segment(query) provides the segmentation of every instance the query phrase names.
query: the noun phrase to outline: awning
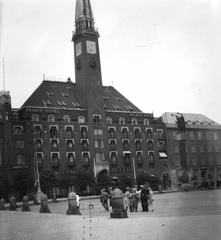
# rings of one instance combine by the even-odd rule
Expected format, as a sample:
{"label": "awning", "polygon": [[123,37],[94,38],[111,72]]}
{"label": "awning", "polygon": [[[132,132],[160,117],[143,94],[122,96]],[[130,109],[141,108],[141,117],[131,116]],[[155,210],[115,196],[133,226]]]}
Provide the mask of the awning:
{"label": "awning", "polygon": [[167,154],[163,152],[159,152],[159,157],[162,158],[168,158]]}

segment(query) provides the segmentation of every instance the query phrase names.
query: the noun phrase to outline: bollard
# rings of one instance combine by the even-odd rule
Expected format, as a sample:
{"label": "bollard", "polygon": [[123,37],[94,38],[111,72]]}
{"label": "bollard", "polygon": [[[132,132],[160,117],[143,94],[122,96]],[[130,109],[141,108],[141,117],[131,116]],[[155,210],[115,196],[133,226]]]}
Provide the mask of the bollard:
{"label": "bollard", "polygon": [[37,195],[34,195],[34,199],[33,204],[35,205],[39,205],[39,203],[37,199]]}
{"label": "bollard", "polygon": [[71,191],[68,195],[68,206],[67,215],[81,215],[81,214],[77,206],[76,195],[76,193],[72,192]]}
{"label": "bollard", "polygon": [[56,193],[53,193],[53,202],[56,203],[57,203]]}
{"label": "bollard", "polygon": [[41,204],[40,213],[51,213],[50,209],[48,207],[48,199],[47,195],[43,194],[41,196]]}
{"label": "bollard", "polygon": [[11,197],[10,200],[9,212],[10,211],[17,211],[16,206],[16,202],[15,197]]}
{"label": "bollard", "polygon": [[31,211],[29,207],[29,200],[28,196],[24,196],[23,199],[23,203],[22,212],[27,211]]}
{"label": "bollard", "polygon": [[0,201],[0,210],[6,210],[5,205],[5,200],[2,198]]}
{"label": "bollard", "polygon": [[124,203],[124,197],[122,192],[119,188],[115,188],[112,193],[112,202],[111,200],[112,208],[112,213],[110,213],[110,217],[113,218],[128,218],[127,211],[125,210]]}

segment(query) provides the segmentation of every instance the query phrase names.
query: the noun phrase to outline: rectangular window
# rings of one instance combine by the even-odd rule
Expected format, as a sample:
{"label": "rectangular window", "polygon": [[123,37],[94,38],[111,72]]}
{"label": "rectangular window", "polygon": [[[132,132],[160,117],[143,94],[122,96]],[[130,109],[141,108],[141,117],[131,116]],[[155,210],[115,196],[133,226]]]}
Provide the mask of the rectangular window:
{"label": "rectangular window", "polygon": [[195,140],[194,133],[195,132],[190,132],[190,140]]}
{"label": "rectangular window", "polygon": [[179,153],[179,144],[176,142],[174,145],[174,151],[175,153]]}
{"label": "rectangular window", "polygon": [[209,158],[209,165],[213,165],[213,156],[210,155]]}
{"label": "rectangular window", "polygon": [[198,132],[198,139],[201,140],[202,140],[202,132]]}
{"label": "rectangular window", "polygon": [[19,125],[13,127],[13,133],[16,134],[22,134],[23,132],[23,126],[17,126]]}
{"label": "rectangular window", "polygon": [[204,152],[204,147],[202,143],[200,143],[199,148],[200,148],[200,152]]}
{"label": "rectangular window", "polygon": [[202,155],[200,161],[201,159],[201,165],[205,165],[205,157],[203,156]]}
{"label": "rectangular window", "polygon": [[197,158],[196,157],[192,157],[192,165],[197,165]]}
{"label": "rectangular window", "polygon": [[196,152],[196,148],[195,144],[192,144],[191,147],[191,152]]}
{"label": "rectangular window", "polygon": [[175,166],[178,167],[180,166],[180,156],[176,156],[175,159]]}

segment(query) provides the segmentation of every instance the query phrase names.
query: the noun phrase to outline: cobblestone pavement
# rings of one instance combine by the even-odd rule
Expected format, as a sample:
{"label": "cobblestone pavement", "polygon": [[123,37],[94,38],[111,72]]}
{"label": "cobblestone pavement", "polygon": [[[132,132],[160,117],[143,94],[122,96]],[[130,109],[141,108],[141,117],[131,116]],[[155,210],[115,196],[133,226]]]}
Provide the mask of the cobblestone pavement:
{"label": "cobblestone pavement", "polygon": [[[206,190],[202,191],[181,192],[162,194],[156,194],[154,197],[154,212],[146,212],[128,213],[128,218],[124,219],[110,219],[110,212],[105,211],[98,199],[89,199],[81,201],[80,211],[82,215],[65,215],[68,208],[67,201],[49,204],[51,213],[39,213],[40,206],[30,206],[31,212],[21,212],[21,207],[14,211],[0,211],[0,239],[3,240],[39,240],[44,239],[67,240],[72,239],[81,240],[93,239],[100,240],[107,240],[111,239],[118,240],[124,239],[131,240],[143,238],[150,240],[175,239],[180,240],[184,239],[203,240],[216,240],[220,239],[221,233],[221,190]],[[89,210],[89,203],[94,205],[93,209]],[[139,210],[141,210],[140,203]]]}

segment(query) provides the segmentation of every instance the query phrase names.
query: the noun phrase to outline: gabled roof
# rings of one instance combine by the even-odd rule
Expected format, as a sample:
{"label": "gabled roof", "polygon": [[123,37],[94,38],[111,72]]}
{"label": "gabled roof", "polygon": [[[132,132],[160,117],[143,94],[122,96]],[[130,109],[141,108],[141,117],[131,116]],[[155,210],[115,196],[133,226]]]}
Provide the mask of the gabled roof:
{"label": "gabled roof", "polygon": [[111,86],[107,86],[109,87],[103,87],[104,91],[103,97],[104,99],[105,108],[106,110],[115,111],[127,111],[136,112],[140,112],[142,111],[138,108],[125,97],[113,87]]}
{"label": "gabled roof", "polygon": [[[22,107],[41,107],[62,108],[66,108],[77,109],[81,108],[81,104],[78,97],[76,90],[76,84],[69,80],[65,82],[57,81],[52,81],[44,80],[39,86],[25,102]],[[104,100],[104,104],[105,110],[110,111],[119,111],[136,112],[140,112],[142,111],[138,108],[120,93],[113,87],[109,86],[108,87],[104,86],[103,89],[103,95],[101,96]]]}
{"label": "gabled roof", "polygon": [[76,92],[76,84],[69,80],[67,82],[51,81],[44,80],[39,86],[26,101],[23,105],[22,107],[41,107],[68,108],[78,108],[80,107],[80,103],[77,97]]}
{"label": "gabled roof", "polygon": [[[203,115],[204,114],[188,113],[182,113],[182,114],[184,118],[186,123],[189,124],[195,124],[212,125],[220,125],[209,118]],[[175,118],[177,117],[171,115],[179,115],[175,112],[166,112],[161,116],[164,122],[167,123],[172,124],[176,124],[177,119]]]}

